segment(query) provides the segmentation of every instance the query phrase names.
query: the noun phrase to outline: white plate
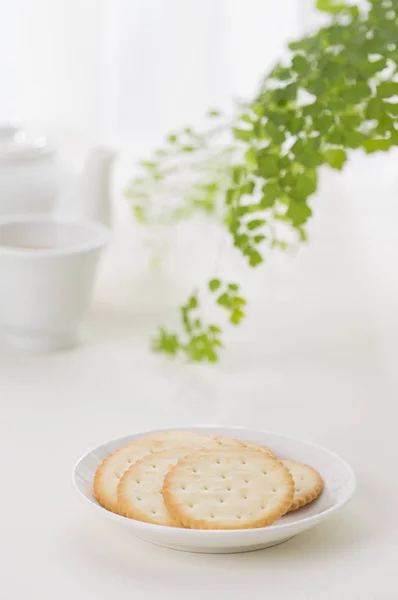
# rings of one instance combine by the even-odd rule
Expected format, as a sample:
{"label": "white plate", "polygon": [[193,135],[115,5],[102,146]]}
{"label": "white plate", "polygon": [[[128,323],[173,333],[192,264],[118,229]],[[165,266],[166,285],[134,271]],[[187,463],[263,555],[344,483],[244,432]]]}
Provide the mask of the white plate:
{"label": "white plate", "polygon": [[349,465],[335,454],[321,447],[283,435],[240,428],[188,426],[180,429],[196,430],[201,432],[225,435],[261,443],[268,447],[280,458],[289,458],[311,465],[320,472],[325,484],[324,490],[317,500],[305,507],[287,514],[271,526],[253,529],[216,531],[183,529],[150,524],[130,519],[111,513],[99,505],[93,496],[93,480],[96,469],[106,456],[127,443],[150,432],[144,432],[120,438],[104,444],[85,454],[76,464],[73,475],[74,484],[79,494],[98,515],[115,521],[130,529],[135,536],[158,545],[177,550],[208,553],[227,553],[248,551],[265,548],[281,543],[329,518],[347,503],[353,494],[356,486],[355,476]]}

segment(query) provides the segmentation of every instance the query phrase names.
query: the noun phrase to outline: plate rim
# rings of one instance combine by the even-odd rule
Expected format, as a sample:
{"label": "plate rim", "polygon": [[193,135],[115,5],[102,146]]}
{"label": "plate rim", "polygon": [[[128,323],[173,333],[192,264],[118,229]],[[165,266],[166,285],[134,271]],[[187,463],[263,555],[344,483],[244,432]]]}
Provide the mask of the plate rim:
{"label": "plate rim", "polygon": [[[224,537],[240,535],[253,535],[257,532],[279,532],[303,525],[307,529],[309,525],[315,524],[328,518],[343,507],[352,499],[357,487],[357,479],[354,471],[350,464],[338,454],[318,444],[293,436],[275,431],[254,429],[242,426],[233,426],[213,424],[206,424],[194,425],[177,426],[175,427],[164,427],[127,434],[107,441],[85,452],[75,463],[72,473],[72,481],[74,489],[82,500],[99,511],[103,515],[121,524],[127,524],[143,532],[152,532],[177,533],[182,536],[199,538],[203,537],[207,538],[215,534]],[[328,454],[343,465],[349,474],[351,486],[346,497],[334,505],[319,513],[305,517],[299,521],[293,521],[286,523],[276,523],[266,527],[231,530],[204,530],[172,527],[158,524],[153,524],[127,518],[109,511],[96,502],[86,496],[79,488],[76,481],[77,471],[79,467],[87,457],[107,445],[121,442],[127,438],[135,439],[139,437],[169,430],[202,430],[200,429],[223,430],[246,432],[262,435],[272,435],[298,442]]]}

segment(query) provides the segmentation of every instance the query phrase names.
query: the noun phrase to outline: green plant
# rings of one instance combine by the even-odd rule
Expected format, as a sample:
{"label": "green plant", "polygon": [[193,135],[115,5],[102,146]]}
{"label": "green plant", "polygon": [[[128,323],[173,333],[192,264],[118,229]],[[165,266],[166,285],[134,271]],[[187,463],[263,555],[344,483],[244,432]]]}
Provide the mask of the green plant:
{"label": "green plant", "polygon": [[[180,192],[180,205],[167,214],[169,221],[184,218],[198,209],[209,213],[220,212],[235,245],[253,268],[261,264],[265,245],[285,249],[292,239],[306,240],[305,226],[313,213],[308,200],[317,190],[318,168],[324,165],[341,171],[352,150],[362,149],[367,153],[385,151],[398,144],[398,37],[398,0],[370,0],[357,6],[329,0],[317,0],[316,7],[330,16],[329,23],[314,33],[288,45],[291,52],[289,60],[276,66],[264,79],[259,92],[252,102],[238,108],[237,117],[227,123],[215,110],[210,115],[218,125],[202,134],[186,128],[182,133],[169,136],[167,146],[156,153],[153,161],[142,163],[143,175],[135,180],[128,189],[137,218],[143,221],[150,220],[151,195],[155,186],[188,173],[186,193]],[[217,325],[204,326],[199,315],[199,297],[195,293],[182,308],[182,334],[170,333],[162,327],[153,343],[154,350],[174,355],[182,353],[194,361],[217,361],[221,330]],[[228,311],[230,323],[237,325],[244,316],[245,299],[238,294],[238,284],[225,284],[213,279],[208,285],[219,306]],[[221,136],[222,147],[213,145],[216,136]],[[182,156],[189,157],[188,163],[175,163]]]}

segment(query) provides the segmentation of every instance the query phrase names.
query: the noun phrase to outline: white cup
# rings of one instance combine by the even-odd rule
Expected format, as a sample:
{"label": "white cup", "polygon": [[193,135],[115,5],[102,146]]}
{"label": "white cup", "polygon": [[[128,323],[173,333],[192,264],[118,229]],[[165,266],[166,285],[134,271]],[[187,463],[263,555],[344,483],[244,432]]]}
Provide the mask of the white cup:
{"label": "white cup", "polygon": [[52,216],[40,215],[14,215],[0,219],[0,331],[4,341],[13,346],[34,351],[51,351],[73,346],[77,343],[79,326],[89,305],[96,272],[101,250],[108,241],[110,232],[103,224],[89,221],[72,221]]}

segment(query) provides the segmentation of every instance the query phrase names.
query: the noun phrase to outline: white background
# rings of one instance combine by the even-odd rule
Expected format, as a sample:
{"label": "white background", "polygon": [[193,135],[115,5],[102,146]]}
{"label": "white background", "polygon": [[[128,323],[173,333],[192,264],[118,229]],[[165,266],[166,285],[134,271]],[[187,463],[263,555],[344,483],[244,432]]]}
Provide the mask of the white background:
{"label": "white background", "polygon": [[[106,600],[111,597],[239,599],[250,594],[255,600],[271,594],[275,600],[397,600],[395,573],[398,523],[397,519],[396,438],[398,379],[396,366],[398,329],[397,236],[398,161],[395,155],[355,159],[343,174],[322,172],[320,189],[313,201],[315,215],[310,228],[310,243],[294,255],[273,253],[261,269],[251,272],[227,244],[218,267],[225,277],[239,279],[249,300],[248,318],[240,328],[226,331],[227,349],[216,368],[170,362],[148,352],[148,338],[158,323],[173,323],[177,307],[194,284],[210,276],[222,234],[213,224],[194,222],[173,230],[173,249],[159,272],[149,270],[140,229],[131,223],[121,192],[132,171],[132,158],[138,158],[169,129],[200,118],[203,110],[214,104],[228,105],[231,95],[250,95],[264,70],[282,50],[286,38],[297,34],[312,16],[302,1],[189,1],[1,0],[0,43],[1,78],[0,113],[3,119],[19,118],[53,133],[74,159],[94,140],[119,142],[121,152],[113,186],[116,221],[114,240],[103,260],[94,302],[80,348],[70,353],[34,357],[0,349],[0,461],[2,480],[0,507],[0,600],[53,600]],[[215,422],[281,431],[318,442],[340,453],[352,464],[358,476],[358,493],[349,507],[333,521],[274,549],[243,556],[213,557],[174,553],[143,544],[89,514],[76,498],[70,484],[71,469],[80,454],[110,438],[138,430],[191,423]]]}
{"label": "white background", "polygon": [[159,0],[1,0],[0,43],[2,93],[0,101],[0,119],[19,119],[44,125],[46,129],[71,133],[110,136],[123,132],[133,137],[151,134],[161,135],[169,129],[199,118],[208,107],[229,105],[232,96],[250,97],[268,67],[281,53],[286,39],[296,36],[308,22],[311,1],[282,0],[276,4],[267,0]]}

